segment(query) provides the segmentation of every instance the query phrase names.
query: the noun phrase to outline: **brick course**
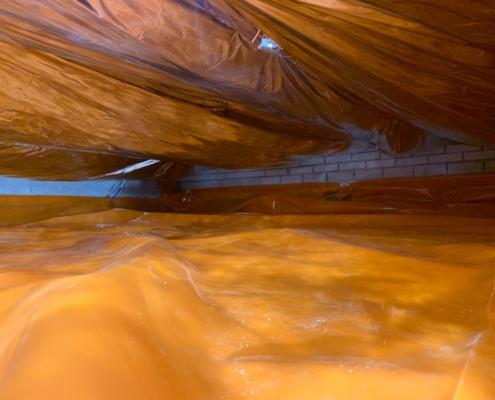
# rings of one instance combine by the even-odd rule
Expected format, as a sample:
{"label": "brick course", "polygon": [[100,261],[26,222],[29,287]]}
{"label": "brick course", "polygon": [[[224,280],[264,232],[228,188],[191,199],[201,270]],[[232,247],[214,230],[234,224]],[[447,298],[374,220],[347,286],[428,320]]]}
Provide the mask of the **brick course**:
{"label": "brick course", "polygon": [[453,144],[451,145],[440,145],[433,148],[425,149],[407,154],[393,155],[377,151],[373,148],[362,146],[356,146],[343,153],[339,153],[306,157],[299,157],[283,166],[261,169],[232,171],[217,169],[210,169],[200,166],[195,167],[192,175],[182,178],[178,183],[180,188],[185,190],[190,189],[249,185],[336,182],[344,184],[353,181],[387,178],[422,176],[455,175],[495,172],[495,146],[480,146]]}

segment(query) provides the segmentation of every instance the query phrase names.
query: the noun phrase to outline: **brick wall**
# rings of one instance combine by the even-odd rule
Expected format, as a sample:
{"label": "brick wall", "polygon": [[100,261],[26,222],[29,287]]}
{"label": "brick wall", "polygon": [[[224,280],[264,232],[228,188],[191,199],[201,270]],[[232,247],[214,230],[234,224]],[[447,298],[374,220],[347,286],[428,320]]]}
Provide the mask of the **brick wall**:
{"label": "brick wall", "polygon": [[21,196],[72,196],[111,197],[156,198],[160,198],[161,193],[154,180],[117,179],[113,180],[91,180],[69,181],[47,181],[35,180],[24,178],[20,178],[0,176],[0,196],[12,195]]}
{"label": "brick wall", "polygon": [[300,157],[281,166],[262,169],[233,170],[211,169],[199,166],[195,167],[191,175],[183,178],[179,181],[179,188],[184,190],[204,188],[255,185],[332,182],[347,183],[353,181],[387,178],[423,176],[457,175],[495,172],[495,146],[477,146],[454,144],[439,145],[433,148],[402,155],[391,155],[378,151],[367,145],[357,144],[344,153],[331,154],[308,157]]}

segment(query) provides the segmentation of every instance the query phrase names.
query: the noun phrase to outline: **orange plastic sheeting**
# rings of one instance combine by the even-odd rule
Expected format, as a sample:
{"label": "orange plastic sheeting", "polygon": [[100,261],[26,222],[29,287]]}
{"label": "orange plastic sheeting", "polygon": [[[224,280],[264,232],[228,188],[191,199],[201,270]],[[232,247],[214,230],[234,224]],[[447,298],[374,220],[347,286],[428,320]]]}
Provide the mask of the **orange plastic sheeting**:
{"label": "orange plastic sheeting", "polygon": [[5,145],[0,143],[0,175],[23,177],[42,180],[77,180],[103,178],[113,179],[122,177],[129,178],[146,178],[167,175],[167,170],[172,163],[155,160],[145,160],[141,158],[136,158],[82,151],[52,148],[51,146],[25,145],[11,144]]}
{"label": "orange plastic sheeting", "polygon": [[112,208],[112,200],[109,198],[83,197],[55,196],[30,196],[2,195],[0,198],[0,226],[4,226],[19,225],[61,216],[87,213],[105,210]]}
{"label": "orange plastic sheeting", "polygon": [[[0,4],[0,143],[6,146],[49,147],[67,152],[65,159],[84,152],[112,156],[180,161],[213,166],[238,168],[275,164],[291,155],[343,149],[355,138],[376,143],[381,147],[401,152],[429,142],[432,137],[477,143],[494,141],[495,120],[494,5],[487,1],[459,0],[408,3],[385,0],[292,1],[282,0],[8,0]],[[274,49],[258,48],[267,35],[281,46]]]}
{"label": "orange plastic sheeting", "polygon": [[[293,102],[299,96],[297,78],[286,78],[284,71],[289,68],[285,59],[260,51],[256,47],[241,40],[236,32],[216,20],[177,1],[152,0],[123,2],[119,1],[11,0],[0,5],[0,77],[2,84],[0,106],[9,112],[0,115],[0,127],[6,132],[0,139],[7,144],[18,143],[28,146],[54,146],[69,152],[73,150],[106,154],[181,161],[237,167],[273,164],[293,154],[311,153],[319,150],[346,147],[351,137],[345,132],[311,123],[315,112],[314,107],[309,116],[294,121],[289,112],[277,110],[277,105]],[[287,90],[291,93],[288,100],[284,94]],[[264,111],[269,105],[275,112]],[[309,136],[297,133],[308,132]]]}
{"label": "orange plastic sheeting", "polygon": [[419,141],[419,136],[400,123],[406,122],[429,133],[450,139],[465,140],[476,138],[494,143],[493,129],[495,125],[495,4],[491,2],[480,3],[472,0],[431,0],[423,2],[384,0],[301,0],[297,1],[275,0],[210,0],[214,2],[236,3],[236,9],[282,45],[287,53],[294,55],[330,87],[343,88],[367,105],[371,104],[389,115],[389,123],[395,120],[396,128],[382,131],[397,144],[411,135]]}
{"label": "orange plastic sheeting", "polygon": [[492,220],[477,218],[393,215],[288,216],[226,216],[147,214],[131,211],[113,210],[0,229],[0,396],[1,400],[46,399],[178,399],[397,400],[492,400],[495,392],[494,282],[495,230]]}
{"label": "orange plastic sheeting", "polygon": [[201,189],[164,194],[164,203],[174,212],[203,213],[224,213],[228,212],[270,214],[359,214],[363,213],[394,214],[398,213],[415,214],[448,214],[457,215],[495,217],[495,173],[481,175],[449,176],[414,178],[403,178],[356,182],[346,185],[335,183],[253,186],[244,186],[228,188]]}
{"label": "orange plastic sheeting", "polygon": [[62,216],[81,214],[117,208],[145,211],[150,211],[159,212],[169,210],[169,208],[159,199],[120,197],[115,198],[105,197],[53,196],[16,196],[2,195],[0,198],[0,226],[7,226],[20,225]]}

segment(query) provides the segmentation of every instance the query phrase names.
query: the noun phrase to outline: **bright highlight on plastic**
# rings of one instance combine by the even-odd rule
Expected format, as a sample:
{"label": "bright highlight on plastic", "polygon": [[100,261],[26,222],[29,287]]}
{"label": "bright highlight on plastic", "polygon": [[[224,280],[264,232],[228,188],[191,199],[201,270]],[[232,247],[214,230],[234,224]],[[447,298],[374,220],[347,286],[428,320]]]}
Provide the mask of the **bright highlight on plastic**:
{"label": "bright highlight on plastic", "polygon": [[268,51],[274,50],[278,50],[280,47],[280,45],[272,39],[267,37],[262,37],[261,40],[260,44],[258,45],[258,49],[263,50],[270,50]]}

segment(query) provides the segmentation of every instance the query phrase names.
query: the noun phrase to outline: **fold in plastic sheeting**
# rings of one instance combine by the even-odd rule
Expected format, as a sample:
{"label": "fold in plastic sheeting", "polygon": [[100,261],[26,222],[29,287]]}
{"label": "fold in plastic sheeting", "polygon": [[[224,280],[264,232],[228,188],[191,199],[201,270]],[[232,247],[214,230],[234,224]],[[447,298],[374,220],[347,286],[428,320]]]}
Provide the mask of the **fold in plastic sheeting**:
{"label": "fold in plastic sheeting", "polygon": [[[494,142],[495,106],[494,30],[495,5],[468,0],[417,2],[396,2],[385,0],[292,1],[272,0],[126,0],[10,0],[0,5],[0,142],[30,146],[54,146],[66,153],[60,159],[71,159],[82,152],[115,157],[180,161],[192,164],[239,168],[274,164],[292,155],[346,148],[354,138],[364,139],[394,151],[404,151],[429,142],[432,137],[472,143]],[[279,45],[272,48],[258,46],[267,36]],[[78,163],[62,166],[77,177]],[[34,165],[40,161],[35,156],[25,155]],[[98,173],[110,173],[106,165]],[[6,173],[18,173],[7,167]]]}
{"label": "fold in plastic sheeting", "polygon": [[20,144],[12,144],[4,145],[0,144],[0,171],[1,175],[13,176],[44,180],[78,180],[106,178],[110,179],[123,177],[136,179],[162,176],[172,166],[170,162],[155,160],[143,160],[136,158],[90,152],[63,149],[50,146],[44,146]]}
{"label": "fold in plastic sheeting", "polygon": [[411,215],[364,215],[270,216],[153,214],[118,210],[64,217],[0,229],[2,240],[0,244],[0,396],[3,400],[44,399],[176,399],[399,400],[491,400],[495,391],[494,283],[495,233],[493,219]]}
{"label": "fold in plastic sheeting", "polygon": [[343,186],[337,183],[249,186],[181,191],[173,193],[165,193],[163,199],[171,211],[187,213],[243,213],[276,214],[418,214],[495,217],[495,173],[478,175],[383,179],[379,180],[355,182]]}

